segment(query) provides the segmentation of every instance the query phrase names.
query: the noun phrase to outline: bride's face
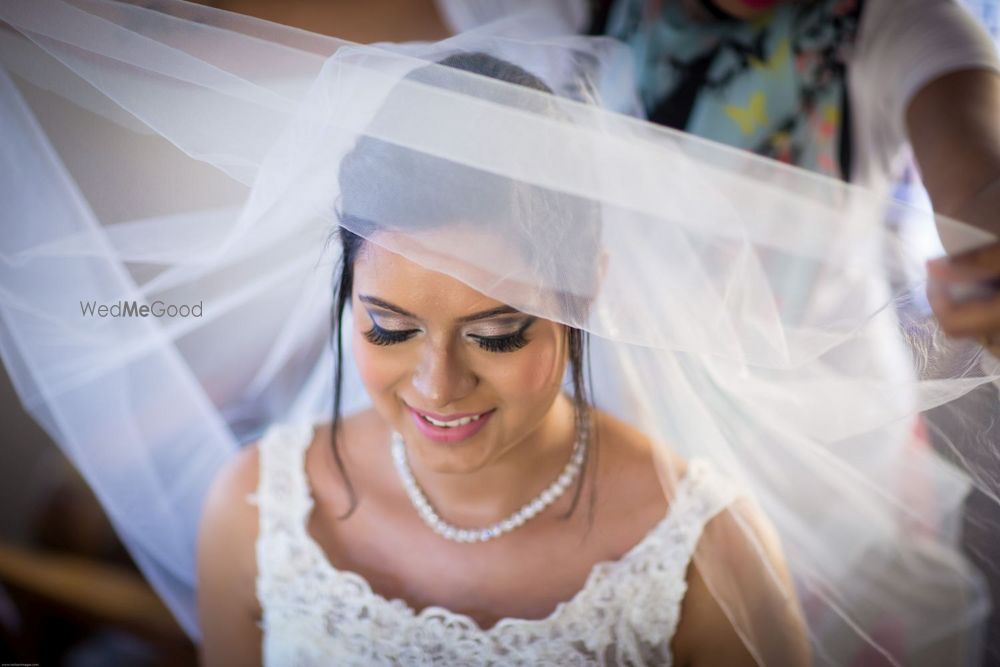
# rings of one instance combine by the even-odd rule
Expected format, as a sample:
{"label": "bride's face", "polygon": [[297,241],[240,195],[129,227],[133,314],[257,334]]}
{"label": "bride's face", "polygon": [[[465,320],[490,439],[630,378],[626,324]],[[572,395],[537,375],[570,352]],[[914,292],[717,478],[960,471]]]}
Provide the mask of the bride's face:
{"label": "bride's face", "polygon": [[401,434],[424,466],[442,472],[469,472],[496,461],[532,435],[553,415],[567,361],[566,327],[519,312],[446,275],[429,270],[372,243],[364,243],[355,260],[352,299],[354,356],[363,381],[378,413]]}

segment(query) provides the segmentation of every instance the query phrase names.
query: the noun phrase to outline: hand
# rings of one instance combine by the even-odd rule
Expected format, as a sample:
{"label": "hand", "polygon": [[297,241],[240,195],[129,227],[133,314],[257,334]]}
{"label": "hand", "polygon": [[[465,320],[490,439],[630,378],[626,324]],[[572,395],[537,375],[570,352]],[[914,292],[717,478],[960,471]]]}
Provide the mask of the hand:
{"label": "hand", "polygon": [[949,336],[974,338],[995,357],[1000,358],[1000,241],[950,257],[937,258],[928,262],[928,277],[927,294],[932,309],[943,331]]}

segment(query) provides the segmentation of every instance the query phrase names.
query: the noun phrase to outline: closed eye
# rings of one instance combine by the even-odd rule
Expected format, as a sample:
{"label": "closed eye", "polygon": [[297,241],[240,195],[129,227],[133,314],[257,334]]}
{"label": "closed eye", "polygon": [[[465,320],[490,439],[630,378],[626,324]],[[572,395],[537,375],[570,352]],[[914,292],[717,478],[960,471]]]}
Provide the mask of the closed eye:
{"label": "closed eye", "polygon": [[364,337],[372,344],[383,346],[404,342],[420,331],[416,329],[402,330],[395,330],[383,329],[373,322],[372,327],[363,333]]}
{"label": "closed eye", "polygon": [[468,334],[471,339],[475,340],[482,349],[492,352],[511,352],[522,348],[530,341],[526,338],[525,333],[528,328],[534,322],[534,318],[529,318],[517,331],[511,334],[499,336],[484,336],[472,334]]}

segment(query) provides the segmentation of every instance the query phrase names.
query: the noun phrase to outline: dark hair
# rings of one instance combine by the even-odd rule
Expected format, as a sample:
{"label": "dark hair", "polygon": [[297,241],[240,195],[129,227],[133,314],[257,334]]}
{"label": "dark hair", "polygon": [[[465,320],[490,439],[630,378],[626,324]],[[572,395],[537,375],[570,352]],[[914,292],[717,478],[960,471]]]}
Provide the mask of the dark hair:
{"label": "dark hair", "polygon": [[[415,228],[444,224],[451,220],[480,219],[488,212],[501,215],[513,205],[528,203],[546,220],[539,221],[547,233],[558,234],[557,244],[571,243],[596,259],[599,245],[599,209],[588,200],[524,184],[389,143],[366,135],[362,137],[341,162],[339,177],[341,196],[338,214],[340,223],[330,235],[341,243],[341,257],[333,278],[332,340],[335,362],[333,395],[332,444],[334,459],[344,481],[350,498],[349,509],[339,518],[348,518],[357,506],[357,494],[348,476],[336,441],[340,426],[343,373],[342,316],[353,290],[353,265],[364,239],[384,227],[385,221],[419,218]],[[577,506],[585,473],[596,467],[597,439],[592,427],[588,385],[584,378],[588,343],[587,332],[567,326],[567,343],[571,374],[576,432],[589,443],[583,470],[576,483],[571,506],[562,518],[568,518]],[[454,89],[454,83],[442,74],[439,66],[451,67],[551,94],[551,89],[539,79],[518,66],[483,53],[461,53],[410,73],[405,79]],[[516,241],[536,269],[550,274],[549,278],[581,279],[561,273],[568,269],[538,254],[528,230]],[[559,305],[570,321],[580,321],[589,306],[588,300],[572,294],[558,294]],[[449,192],[467,192],[468,196],[443,198],[436,195],[445,184]],[[590,516],[592,521],[595,494],[590,495]],[[543,108],[542,113],[555,114],[556,110]]]}

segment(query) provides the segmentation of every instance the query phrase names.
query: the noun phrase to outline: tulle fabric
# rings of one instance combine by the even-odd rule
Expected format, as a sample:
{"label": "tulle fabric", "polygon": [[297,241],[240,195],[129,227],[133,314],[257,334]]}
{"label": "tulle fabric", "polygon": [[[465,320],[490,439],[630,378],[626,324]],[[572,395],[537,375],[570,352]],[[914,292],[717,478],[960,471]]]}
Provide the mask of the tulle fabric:
{"label": "tulle fabric", "polygon": [[[150,8],[101,0],[10,0],[0,6],[0,80],[3,228],[0,244],[0,352],[25,407],[84,473],[140,567],[193,638],[199,637],[195,604],[195,536],[205,490],[234,451],[274,421],[321,422],[331,414],[330,296],[338,249],[328,238],[337,225],[526,312],[589,331],[594,401],[684,457],[706,457],[741,486],[746,498],[705,533],[694,562],[758,662],[782,665],[799,607],[817,664],[847,664],[876,656],[895,664],[975,664],[989,602],[981,578],[956,549],[961,503],[973,483],[996,499],[997,393],[1000,364],[971,342],[944,338],[925,303],[922,250],[881,223],[901,206],[855,188],[638,120],[626,54],[611,40],[554,34],[559,23],[540,8],[437,44],[364,46],[170,0]],[[507,59],[544,79],[559,97],[432,63],[454,53],[479,51]],[[86,308],[131,304],[199,307],[186,317],[98,317]],[[950,250],[983,244],[988,236],[959,223],[907,210],[937,228]],[[346,337],[345,413],[370,404],[354,370]],[[780,541],[792,580],[773,568],[767,553]],[[657,469],[668,494],[680,474],[662,459]],[[733,534],[752,558],[734,564]],[[949,463],[930,449],[930,440],[955,454]]]}

